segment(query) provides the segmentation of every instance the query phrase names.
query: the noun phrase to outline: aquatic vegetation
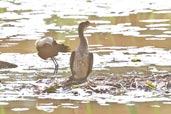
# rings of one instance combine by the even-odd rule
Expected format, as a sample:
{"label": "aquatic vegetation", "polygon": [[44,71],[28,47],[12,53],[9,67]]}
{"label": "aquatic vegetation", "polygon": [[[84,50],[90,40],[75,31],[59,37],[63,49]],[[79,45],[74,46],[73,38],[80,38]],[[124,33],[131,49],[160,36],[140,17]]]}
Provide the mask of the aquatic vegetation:
{"label": "aquatic vegetation", "polygon": [[135,62],[140,62],[142,61],[138,58],[134,58],[130,61]]}
{"label": "aquatic vegetation", "polygon": [[146,85],[152,89],[158,89],[155,87],[158,87],[151,82],[146,82]]}

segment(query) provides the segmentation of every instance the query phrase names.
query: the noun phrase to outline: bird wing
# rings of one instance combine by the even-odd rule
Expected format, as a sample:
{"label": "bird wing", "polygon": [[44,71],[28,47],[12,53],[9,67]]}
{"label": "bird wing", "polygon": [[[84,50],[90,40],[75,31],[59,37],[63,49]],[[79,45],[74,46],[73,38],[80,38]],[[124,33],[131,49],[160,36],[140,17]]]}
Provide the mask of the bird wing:
{"label": "bird wing", "polygon": [[93,64],[93,53],[89,53],[89,62],[88,67],[87,76],[92,72]]}
{"label": "bird wing", "polygon": [[73,65],[75,56],[75,52],[74,50],[71,54],[70,61],[70,67],[72,75],[73,76],[74,76]]}

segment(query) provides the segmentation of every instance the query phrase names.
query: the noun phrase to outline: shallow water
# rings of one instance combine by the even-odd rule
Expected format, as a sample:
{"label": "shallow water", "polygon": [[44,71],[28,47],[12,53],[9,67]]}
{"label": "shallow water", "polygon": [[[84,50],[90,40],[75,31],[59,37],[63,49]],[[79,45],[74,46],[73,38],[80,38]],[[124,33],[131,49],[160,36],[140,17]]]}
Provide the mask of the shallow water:
{"label": "shallow water", "polygon": [[[93,102],[89,103],[80,103],[72,101],[63,101],[61,102],[57,101],[55,102],[51,100],[45,99],[47,100],[29,101],[26,103],[27,102],[20,101],[16,103],[17,102],[11,102],[8,104],[9,110],[3,110],[3,108],[1,108],[1,109],[4,114],[16,114],[21,113],[23,114],[36,113],[34,114],[38,113],[42,114],[47,113],[54,114],[58,113],[63,114],[69,113],[67,114],[81,114],[79,113],[86,114],[97,114],[95,113],[102,114],[106,113],[110,114],[117,113],[134,114],[138,114],[151,113],[167,114],[171,112],[170,107],[170,102],[157,102],[139,103],[135,103],[137,104],[131,103],[126,104],[120,103],[116,103],[112,104],[110,103],[107,105],[102,105],[104,106],[98,105],[99,104]],[[1,106],[3,106],[7,105],[4,101],[3,104],[5,104]]]}
{"label": "shallow water", "polygon": [[[29,113],[55,113],[59,112],[62,114],[71,113],[86,113],[90,114],[97,113],[129,113],[134,114],[153,113],[166,114],[171,112],[169,108],[171,99],[169,94],[166,98],[157,94],[157,98],[149,93],[141,93],[140,96],[137,92],[120,96],[113,95],[111,96],[107,94],[97,94],[87,97],[86,93],[77,97],[65,92],[58,90],[59,94],[46,94],[40,95],[34,94],[32,90],[28,87],[35,84],[38,79],[54,78],[52,74],[54,69],[53,63],[49,60],[42,60],[37,56],[34,43],[36,39],[46,36],[50,36],[54,38],[59,42],[70,46],[71,50],[74,50],[79,42],[77,32],[78,23],[85,20],[89,20],[96,23],[97,27],[89,27],[85,32],[85,34],[88,38],[90,50],[94,53],[94,58],[95,58],[93,70],[90,76],[97,76],[102,75],[111,76],[119,74],[124,75],[133,75],[138,76],[154,74],[170,74],[171,68],[171,47],[170,43],[171,41],[170,10],[171,6],[169,2],[164,2],[161,0],[151,0],[145,1],[141,0],[137,1],[125,0],[107,0],[103,1],[95,0],[72,0],[68,1],[64,0],[53,0],[49,1],[45,0],[41,0],[41,2],[33,0],[25,1],[27,0],[0,0],[0,7],[0,60],[17,64],[18,68],[8,69],[0,69],[1,76],[0,77],[1,83],[0,88],[1,92],[0,103],[2,114]],[[57,58],[59,62],[59,72],[58,77],[66,77],[70,76],[69,62],[70,52],[66,53],[60,53]],[[137,58],[141,60],[140,62],[132,62],[132,60]],[[148,103],[140,103],[138,102],[148,101]],[[153,101],[161,101],[159,102],[151,102]]]}

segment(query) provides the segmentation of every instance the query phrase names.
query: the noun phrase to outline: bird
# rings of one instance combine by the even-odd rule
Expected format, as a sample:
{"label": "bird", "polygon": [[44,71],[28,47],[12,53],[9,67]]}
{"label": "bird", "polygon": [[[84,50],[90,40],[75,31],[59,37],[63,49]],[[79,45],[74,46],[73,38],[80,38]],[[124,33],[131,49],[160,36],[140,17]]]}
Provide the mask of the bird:
{"label": "bird", "polygon": [[52,58],[51,59],[53,62],[55,66],[54,73],[54,75],[58,73],[58,65],[59,67],[57,60],[56,61],[55,56],[59,55],[58,54],[58,52],[68,52],[69,50],[69,46],[67,46],[63,44],[58,44],[56,40],[54,38],[50,37],[45,37],[37,39],[35,43],[37,51],[39,52],[37,53],[39,57],[45,60],[48,58]]}
{"label": "bird", "polygon": [[80,41],[79,45],[78,46],[71,54],[70,59],[70,67],[72,75],[69,77],[69,81],[72,81],[74,83],[78,83],[78,84],[86,81],[88,76],[92,71],[93,65],[93,53],[89,52],[88,44],[88,40],[87,39],[84,35],[84,31],[88,26],[92,26],[94,27],[97,25],[94,23],[92,23],[88,21],[83,21],[85,22],[81,22],[78,27],[78,33]]}

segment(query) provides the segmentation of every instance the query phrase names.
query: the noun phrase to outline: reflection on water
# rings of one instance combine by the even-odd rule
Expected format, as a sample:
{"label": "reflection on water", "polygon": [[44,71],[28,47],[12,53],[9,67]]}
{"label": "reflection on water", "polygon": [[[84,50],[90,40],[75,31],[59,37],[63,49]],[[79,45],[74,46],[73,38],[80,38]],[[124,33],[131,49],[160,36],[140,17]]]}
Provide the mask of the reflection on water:
{"label": "reflection on water", "polygon": [[[1,114],[8,114],[21,112],[24,113],[39,113],[43,111],[47,113],[59,113],[64,114],[68,113],[72,114],[89,113],[87,114],[102,113],[129,113],[133,114],[156,113],[163,114],[170,113],[169,107],[171,102],[160,102],[128,104],[120,104],[110,103],[112,104],[96,103],[92,102],[88,103],[73,102],[64,100],[65,101],[42,99],[44,100],[37,99],[35,94],[34,99],[21,98],[16,102],[12,101],[16,99],[24,92],[19,91],[17,87],[26,87],[37,79],[42,78],[52,77],[53,67],[51,61],[42,60],[37,56],[34,44],[35,40],[38,38],[46,36],[51,36],[60,42],[70,46],[71,51],[75,49],[79,41],[77,31],[78,23],[84,20],[90,20],[98,25],[94,28],[88,28],[85,32],[85,34],[88,38],[90,49],[94,54],[95,60],[92,76],[101,75],[125,74],[130,75],[145,75],[149,73],[155,74],[156,73],[166,74],[170,72],[171,61],[170,57],[171,47],[170,43],[171,31],[170,21],[171,13],[169,1],[165,2],[162,0],[150,0],[146,1],[142,0],[137,1],[125,0],[107,0],[103,1],[95,0],[49,0],[51,1],[43,0],[39,1],[31,0],[28,1],[24,0],[0,0],[0,60],[17,64],[19,67],[12,69],[0,69],[1,74],[0,79],[2,82],[0,86],[3,95],[11,93],[12,96],[2,96],[0,104],[0,112],[4,112]],[[69,62],[70,53],[60,53],[57,58],[59,62],[59,76],[63,76],[66,77],[70,75]],[[131,61],[136,58],[140,59],[139,63]],[[14,94],[14,88],[18,93]],[[98,105],[103,104],[103,106]]]}
{"label": "reflection on water", "polygon": [[[64,101],[58,102],[60,101],[55,102],[51,100],[45,99],[46,100],[32,101],[27,101],[27,103],[24,102],[26,101],[12,102],[11,102],[7,105],[11,106],[11,109],[7,110],[5,110],[2,108],[1,107],[1,112],[3,111],[4,113],[5,114],[16,114],[20,113],[24,114],[35,113],[33,114],[40,113],[42,114],[47,113],[55,114],[57,113],[64,114],[68,113],[66,114],[97,114],[95,113],[102,114],[106,113],[111,114],[115,113],[122,114],[145,114],[143,113],[153,114],[157,113],[158,114],[166,114],[171,113],[170,106],[170,102],[158,102],[140,103],[135,103],[137,104],[132,103],[122,104],[123,103],[115,104],[117,103],[107,105],[105,106],[101,106],[93,102],[89,103],[80,103],[69,101]],[[0,105],[3,106],[5,106],[5,102],[4,101],[4,105]],[[36,109],[33,108],[37,107],[36,108]],[[78,107],[79,105],[79,109]]]}

